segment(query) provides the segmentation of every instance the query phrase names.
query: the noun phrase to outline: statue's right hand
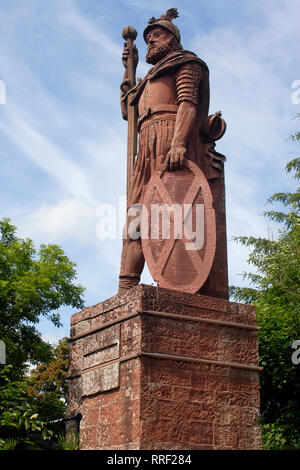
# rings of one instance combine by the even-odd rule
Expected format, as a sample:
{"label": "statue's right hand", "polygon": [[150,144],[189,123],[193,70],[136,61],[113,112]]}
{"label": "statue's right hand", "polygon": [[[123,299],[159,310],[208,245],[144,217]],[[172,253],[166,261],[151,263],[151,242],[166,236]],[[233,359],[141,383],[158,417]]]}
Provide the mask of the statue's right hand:
{"label": "statue's right hand", "polygon": [[129,49],[126,42],[125,42],[123,51],[122,56],[122,62],[124,67],[127,68],[127,62],[129,54]]}
{"label": "statue's right hand", "polygon": [[[125,42],[123,51],[122,56],[122,62],[125,69],[127,68],[129,53],[130,55],[130,50],[128,44],[127,46],[127,42]],[[135,45],[133,45],[133,54],[134,66],[136,69],[138,62],[139,58],[138,55],[138,51]]]}

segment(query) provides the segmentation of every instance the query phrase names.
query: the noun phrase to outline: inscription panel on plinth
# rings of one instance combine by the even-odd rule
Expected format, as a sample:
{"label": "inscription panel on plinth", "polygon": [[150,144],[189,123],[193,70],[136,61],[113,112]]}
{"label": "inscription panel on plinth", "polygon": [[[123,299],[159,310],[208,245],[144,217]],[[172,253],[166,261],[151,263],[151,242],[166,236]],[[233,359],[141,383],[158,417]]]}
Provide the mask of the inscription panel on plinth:
{"label": "inscription panel on plinth", "polygon": [[84,373],[82,376],[82,396],[86,396],[95,394],[99,392],[111,390],[119,387],[119,363],[115,363]]}
{"label": "inscription panel on plinth", "polygon": [[102,364],[118,359],[120,356],[120,325],[117,324],[88,336],[83,339],[83,354],[82,387],[82,396],[91,395],[103,391],[107,391],[119,387],[119,372],[120,366],[119,362],[102,366]]}

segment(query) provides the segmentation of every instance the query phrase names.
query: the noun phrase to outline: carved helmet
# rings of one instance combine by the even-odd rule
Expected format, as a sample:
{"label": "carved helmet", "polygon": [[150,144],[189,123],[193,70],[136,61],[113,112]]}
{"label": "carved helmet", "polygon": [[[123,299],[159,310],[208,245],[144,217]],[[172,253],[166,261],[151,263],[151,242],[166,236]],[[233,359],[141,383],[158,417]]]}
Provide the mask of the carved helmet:
{"label": "carved helmet", "polygon": [[160,26],[158,27],[162,27],[166,29],[174,35],[178,42],[181,47],[180,40],[181,42],[180,33],[180,32],[177,26],[172,23],[172,19],[176,18],[179,16],[178,12],[176,8],[172,8],[166,11],[166,13],[162,15],[157,20],[154,16],[148,21],[148,25],[145,29],[143,35],[145,41],[146,43],[146,37],[149,31],[154,28]]}

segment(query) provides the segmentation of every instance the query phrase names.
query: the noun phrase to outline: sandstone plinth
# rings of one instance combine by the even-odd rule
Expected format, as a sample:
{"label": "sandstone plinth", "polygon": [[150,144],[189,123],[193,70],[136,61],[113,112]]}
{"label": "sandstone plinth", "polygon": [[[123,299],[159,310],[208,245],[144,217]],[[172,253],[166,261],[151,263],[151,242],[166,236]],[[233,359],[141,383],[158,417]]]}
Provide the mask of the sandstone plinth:
{"label": "sandstone plinth", "polygon": [[151,286],[140,285],[127,292],[90,307],[72,316],[71,326],[68,412],[72,414],[79,412],[83,415],[80,434],[84,449],[261,449],[261,435],[259,425],[259,377],[256,316],[254,307],[205,296],[178,292]]}

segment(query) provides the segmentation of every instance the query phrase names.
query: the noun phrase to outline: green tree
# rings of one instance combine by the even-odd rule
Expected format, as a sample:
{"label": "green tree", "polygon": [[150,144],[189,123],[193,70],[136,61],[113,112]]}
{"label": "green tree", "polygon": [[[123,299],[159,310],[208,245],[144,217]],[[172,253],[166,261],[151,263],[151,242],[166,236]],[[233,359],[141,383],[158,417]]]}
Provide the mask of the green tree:
{"label": "green tree", "polygon": [[[261,417],[264,447],[268,449],[300,449],[300,390],[299,365],[293,363],[291,358],[294,351],[292,347],[293,342],[300,339],[300,187],[293,192],[282,192],[274,194],[269,200],[270,204],[282,204],[285,209],[265,211],[264,215],[270,220],[279,223],[280,227],[272,239],[250,237],[237,237],[236,241],[252,249],[247,262],[256,268],[254,273],[244,273],[244,277],[250,281],[250,287],[245,288],[237,287],[231,287],[231,296],[238,301],[255,304],[257,308],[257,317],[258,323],[262,328],[259,334],[259,348],[260,364],[264,367],[261,376]],[[296,158],[286,165],[287,172],[293,172],[296,180],[300,180],[300,158]],[[294,136],[295,140],[300,140],[300,133]]]}
{"label": "green tree", "polygon": [[7,365],[0,368],[0,449],[6,449],[11,450],[16,449],[41,448],[40,443],[51,437],[53,431],[47,428],[45,423],[36,412],[35,406],[28,400],[28,379],[18,380],[11,380],[10,373],[12,366]]}
{"label": "green tree", "polygon": [[83,308],[82,294],[84,290],[81,285],[77,285],[73,282],[76,277],[75,264],[68,258],[60,247],[53,244],[40,246],[39,251],[35,248],[32,239],[21,239],[16,236],[16,228],[10,223],[9,219],[2,219],[0,223],[0,338],[6,343],[7,362],[13,365],[15,377],[19,378],[24,371],[27,363],[37,364],[43,362],[48,362],[51,358],[51,347],[44,342],[36,327],[42,316],[46,317],[57,326],[61,325],[58,311],[60,307],[69,305],[78,308]]}
{"label": "green tree", "polygon": [[[65,380],[68,358],[68,348],[66,340],[61,341],[56,348],[43,341],[37,327],[42,316],[46,317],[57,326],[61,325],[58,310],[62,305],[83,308],[83,286],[74,283],[76,276],[75,264],[68,258],[60,247],[54,244],[42,245],[37,251],[31,239],[17,238],[16,229],[7,218],[0,222],[0,339],[4,341],[6,346],[6,361],[9,366],[0,366],[0,448],[45,448],[45,439],[49,444],[49,437],[54,430],[46,426],[47,421],[63,416],[66,406],[65,402],[66,386]],[[39,366],[28,375],[28,363]]]}
{"label": "green tree", "polygon": [[[64,434],[64,424],[49,424],[49,422],[64,417],[66,411],[67,397],[67,380],[69,357],[69,349],[67,338],[62,338],[56,346],[52,347],[52,359],[47,363],[40,364],[21,380],[10,380],[11,365],[4,366],[0,371],[0,449],[33,449],[46,449],[50,450],[60,448],[65,439]],[[69,446],[73,443],[69,442]]]}
{"label": "green tree", "polygon": [[[30,403],[31,403],[41,419],[46,422],[52,421],[63,417],[66,411],[67,397],[67,381],[69,358],[69,346],[66,338],[62,338],[59,342],[57,346],[53,347],[51,361],[38,365],[35,369],[31,371],[28,382],[27,395]],[[59,424],[48,427],[54,432],[53,442],[56,442],[58,436],[64,428]]]}

